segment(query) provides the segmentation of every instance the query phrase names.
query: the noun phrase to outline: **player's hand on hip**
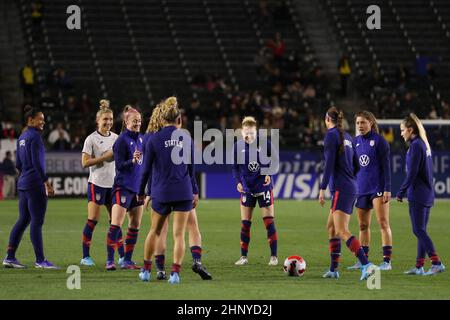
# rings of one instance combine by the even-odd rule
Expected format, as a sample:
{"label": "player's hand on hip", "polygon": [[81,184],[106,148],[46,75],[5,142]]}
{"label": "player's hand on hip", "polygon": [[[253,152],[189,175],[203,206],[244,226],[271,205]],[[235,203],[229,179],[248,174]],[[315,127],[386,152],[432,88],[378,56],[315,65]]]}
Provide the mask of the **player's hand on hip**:
{"label": "player's hand on hip", "polygon": [[194,194],[193,197],[193,209],[197,207],[199,199],[199,195],[198,194]]}
{"label": "player's hand on hip", "polygon": [[53,197],[55,193],[53,188],[52,186],[49,182],[45,182],[45,187],[47,195],[47,196],[52,197]]}
{"label": "player's hand on hip", "polygon": [[136,195],[137,201],[139,202],[143,202],[145,199],[145,195]]}
{"label": "player's hand on hip", "polygon": [[237,191],[241,193],[244,193],[243,187],[241,183],[238,183],[237,186]]}
{"label": "player's hand on hip", "polygon": [[387,203],[390,202],[391,196],[391,192],[384,192],[383,195],[383,203]]}
{"label": "player's hand on hip", "polygon": [[325,202],[325,190],[322,190],[322,188],[319,192],[319,202],[322,207],[324,206]]}
{"label": "player's hand on hip", "polygon": [[271,179],[269,175],[266,175],[265,178],[264,186],[266,186],[270,184],[271,183]]}

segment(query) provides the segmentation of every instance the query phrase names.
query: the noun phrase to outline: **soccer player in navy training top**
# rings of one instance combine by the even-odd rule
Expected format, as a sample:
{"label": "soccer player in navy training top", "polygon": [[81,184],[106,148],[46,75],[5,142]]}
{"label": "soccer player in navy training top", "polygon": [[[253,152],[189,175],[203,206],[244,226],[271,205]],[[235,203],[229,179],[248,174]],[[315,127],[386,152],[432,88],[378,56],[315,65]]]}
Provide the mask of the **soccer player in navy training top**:
{"label": "soccer player in navy training top", "polygon": [[180,282],[179,274],[184,256],[185,244],[184,236],[189,213],[198,203],[198,188],[195,177],[193,157],[193,143],[189,134],[177,128],[181,123],[181,115],[176,97],[170,97],[162,103],[162,117],[165,123],[164,127],[150,137],[146,143],[144,158],[144,167],[139,186],[139,199],[143,200],[145,196],[144,190],[149,180],[150,171],[152,174],[151,185],[148,191],[152,198],[151,228],[145,241],[144,258],[144,267],[138,277],[143,281],[150,281],[152,258],[155,253],[157,241],[166,220],[171,212],[173,212],[173,228],[174,248],[173,261],[169,283],[176,284]]}
{"label": "soccer player in navy training top", "polygon": [[[274,211],[273,186],[270,175],[262,175],[260,157],[258,152],[254,160],[251,159],[250,152],[253,148],[249,147],[253,144],[255,152],[258,150],[260,141],[257,133],[256,120],[252,117],[245,117],[242,122],[242,133],[243,139],[236,142],[234,146],[234,163],[232,168],[233,176],[237,185],[237,190],[241,195],[241,204],[240,208],[241,214],[241,257],[234,265],[243,265],[248,264],[248,260],[247,256],[250,239],[250,233],[252,214],[257,202],[261,210],[264,223],[266,227],[268,241],[271,253],[269,265],[278,265],[277,252],[277,243],[278,237],[274,221]],[[273,151],[270,143],[268,140],[268,150]]]}
{"label": "soccer player in navy training top", "polygon": [[[115,165],[112,148],[117,139],[118,135],[110,131],[113,124],[113,111],[110,109],[108,100],[100,100],[100,108],[96,115],[97,130],[88,136],[85,141],[82,152],[82,164],[83,168],[89,168],[88,191],[88,218],[83,230],[82,241],[82,247],[83,257],[80,262],[81,265],[90,266],[96,265],[90,255],[90,250],[91,242],[94,230],[99,220],[102,205],[106,206],[109,216],[109,223],[111,223],[111,195],[115,174]],[[123,243],[121,229],[119,229],[118,249],[120,258],[123,259],[124,253]]]}
{"label": "soccer player in navy training top", "polygon": [[116,170],[112,194],[112,212],[111,223],[107,238],[107,252],[108,256],[106,266],[106,270],[115,270],[114,253],[118,245],[120,230],[125,218],[127,211],[129,215],[129,222],[127,235],[124,243],[125,247],[124,260],[120,264],[121,269],[140,269],[132,260],[132,256],[137,239],[141,221],[143,208],[143,202],[137,200],[138,184],[143,160],[142,153],[142,147],[143,139],[140,133],[141,121],[141,115],[137,110],[130,106],[126,106],[123,113],[123,125],[122,132],[117,139],[113,146],[113,150]]}
{"label": "soccer player in navy training top", "polygon": [[325,191],[328,185],[329,185],[332,196],[332,203],[327,225],[329,236],[331,260],[330,270],[323,275],[324,278],[339,278],[338,267],[341,250],[341,239],[345,241],[348,247],[358,258],[362,265],[361,270],[362,274],[360,280],[367,279],[373,271],[370,263],[365,255],[360,243],[356,237],[351,234],[348,227],[351,215],[357,194],[356,174],[359,167],[351,136],[343,130],[343,113],[335,107],[328,108],[325,118],[325,123],[328,130],[325,136],[324,143],[324,149],[325,165],[323,177],[320,184],[319,203],[323,206],[325,202]]}
{"label": "soccer player in navy training top", "polygon": [[[445,267],[441,261],[427,232],[427,227],[431,208],[434,203],[433,165],[431,149],[427,137],[426,132],[421,122],[415,114],[411,114],[405,118],[400,127],[402,136],[405,141],[410,143],[406,158],[407,175],[396,196],[397,200],[402,202],[404,197],[407,196],[410,216],[413,231],[418,240],[416,266],[404,273],[410,275],[433,275],[445,271]],[[432,265],[429,271],[425,272],[423,267],[427,253],[431,261]]]}
{"label": "soccer player in navy training top", "polygon": [[[380,270],[391,270],[392,238],[392,234],[389,221],[389,205],[391,194],[390,147],[386,140],[379,134],[377,121],[374,115],[368,111],[361,111],[356,114],[356,127],[360,134],[354,138],[354,147],[359,161],[360,169],[357,174],[358,196],[355,206],[357,210],[360,229],[360,234],[359,239],[366,256],[369,256],[371,213],[371,209],[375,210],[378,223],[381,229],[383,261],[380,265]],[[348,269],[358,269],[362,266],[358,260],[356,264]]]}
{"label": "soccer player in navy training top", "polygon": [[16,167],[21,172],[18,180],[19,210],[19,217],[11,232],[6,257],[3,261],[3,265],[7,268],[25,268],[26,266],[20,263],[16,258],[16,253],[24,232],[30,223],[30,236],[36,258],[35,267],[45,269],[59,269],[54,264],[45,259],[43,245],[42,231],[47,205],[47,196],[54,196],[54,190],[49,182],[45,172],[45,148],[40,134],[45,126],[44,115],[39,109],[27,106],[24,111],[24,116],[27,126],[17,141],[17,146]]}
{"label": "soccer player in navy training top", "polygon": [[[190,211],[187,223],[187,227],[189,234],[189,245],[193,261],[192,270],[199,275],[204,280],[211,280],[212,276],[206,269],[202,263],[202,240],[195,207]],[[169,223],[169,217],[165,223],[158,238],[154,255],[157,273],[157,280],[166,280],[165,263],[165,255]],[[164,104],[158,104],[153,110],[146,133],[144,136],[144,141],[143,152],[145,155],[145,145],[149,138],[164,127],[165,122],[162,118],[162,114],[161,110],[164,109]],[[148,192],[151,188],[152,172],[149,172],[149,179],[147,185],[147,195],[144,202],[144,208],[147,209],[152,197]],[[180,128],[179,123],[176,128]]]}

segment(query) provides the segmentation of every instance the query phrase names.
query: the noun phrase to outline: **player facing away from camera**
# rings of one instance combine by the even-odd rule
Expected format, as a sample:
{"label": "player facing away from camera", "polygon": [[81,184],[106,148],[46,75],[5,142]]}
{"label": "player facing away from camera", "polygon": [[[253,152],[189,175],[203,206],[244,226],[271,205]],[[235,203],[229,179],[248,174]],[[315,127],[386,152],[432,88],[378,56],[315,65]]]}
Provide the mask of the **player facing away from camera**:
{"label": "player facing away from camera", "polygon": [[114,259],[115,249],[118,248],[119,242],[120,230],[125,218],[126,213],[128,212],[129,222],[127,234],[124,243],[125,249],[123,262],[122,260],[119,268],[126,269],[140,269],[132,260],[132,257],[137,239],[141,221],[143,208],[143,202],[137,200],[138,184],[143,160],[142,153],[142,147],[143,139],[141,134],[139,133],[141,125],[141,115],[137,110],[130,106],[126,106],[123,112],[123,124],[122,131],[113,146],[113,151],[116,169],[116,173],[112,190],[112,206],[111,223],[107,237],[107,256],[106,270],[116,270]]}
{"label": "player facing away from camera", "polygon": [[[252,215],[257,202],[259,205],[267,232],[267,237],[271,254],[269,264],[274,266],[278,264],[277,253],[277,248],[278,236],[274,220],[274,209],[273,186],[270,175],[261,175],[261,168],[262,167],[259,150],[261,142],[257,134],[257,124],[254,117],[245,117],[242,122],[242,127],[241,129],[243,140],[238,140],[234,145],[234,163],[232,169],[233,176],[237,185],[237,190],[241,195],[240,201],[241,221],[241,236],[240,238],[241,256],[239,260],[235,262],[235,265],[244,265],[248,264],[248,252],[250,240],[250,232],[252,221]],[[267,140],[267,150],[273,151],[270,142]],[[256,153],[253,160],[251,155],[252,149]]]}
{"label": "player facing away from camera", "polygon": [[[406,163],[407,175],[396,196],[398,202],[403,202],[403,198],[407,196],[409,208],[409,212],[413,231],[418,240],[416,264],[413,268],[405,272],[405,274],[412,275],[433,275],[445,271],[445,267],[441,261],[436,251],[433,243],[427,231],[427,227],[431,208],[434,203],[434,196],[433,169],[432,154],[425,130],[421,122],[415,114],[412,113],[404,119],[400,126],[401,131],[401,135],[405,141],[410,143],[406,158]],[[432,264],[428,272],[424,272],[424,265],[426,254],[428,254]]]}
{"label": "player facing away from camera", "polygon": [[357,190],[356,175],[359,167],[357,158],[352,141],[352,137],[344,131],[343,124],[344,117],[342,112],[335,107],[328,108],[325,118],[325,124],[328,130],[324,139],[324,150],[325,166],[322,180],[320,184],[319,199],[320,206],[323,206],[325,202],[325,191],[328,185],[332,195],[331,204],[331,208],[328,219],[327,226],[329,238],[331,261],[330,270],[323,275],[324,278],[339,278],[338,266],[341,252],[341,239],[345,241],[347,246],[361,262],[361,276],[360,281],[366,279],[370,276],[372,263],[369,262],[359,241],[356,237],[351,234],[348,227],[353,208],[357,195]]}
{"label": "player facing away from camera", "polygon": [[[99,110],[96,115],[97,130],[88,136],[85,141],[82,152],[82,164],[83,168],[89,168],[88,191],[88,218],[84,227],[82,235],[82,251],[83,257],[80,264],[87,266],[94,266],[95,264],[90,255],[90,250],[91,242],[94,230],[100,218],[101,206],[105,205],[109,215],[109,224],[111,224],[111,195],[115,172],[115,165],[112,148],[118,136],[118,135],[110,131],[113,124],[113,111],[110,109],[108,100],[101,100]],[[119,261],[123,260],[124,252],[121,228],[119,231],[118,250],[120,258]]]}
{"label": "player facing away from camera", "polygon": [[[371,235],[370,229],[371,221],[371,210],[374,209],[376,214],[377,220],[381,230],[383,261],[379,266],[380,270],[391,270],[392,240],[392,234],[389,221],[389,203],[391,196],[390,147],[386,140],[379,133],[377,121],[374,115],[368,111],[362,111],[355,114],[356,126],[360,134],[354,138],[354,145],[360,168],[357,175],[358,195],[355,206],[357,210],[360,230],[359,239],[366,255],[368,258]],[[355,264],[347,269],[358,269],[362,266],[358,260]]]}
{"label": "player facing away from camera", "polygon": [[9,243],[6,257],[3,261],[3,266],[7,268],[26,268],[26,266],[20,263],[16,258],[16,253],[24,232],[26,228],[30,225],[30,236],[36,259],[34,267],[44,269],[59,269],[54,264],[45,259],[43,245],[42,231],[47,205],[48,196],[53,196],[54,192],[53,188],[49,182],[45,172],[45,150],[41,135],[45,123],[43,112],[39,109],[27,106],[24,111],[24,118],[27,125],[23,132],[17,140],[17,145],[16,168],[21,172],[18,179],[19,213],[19,217],[10,234]]}
{"label": "player facing away from camera", "polygon": [[[197,217],[196,210],[195,208],[190,211],[187,223],[187,227],[189,235],[189,245],[193,261],[192,270],[200,276],[203,280],[211,280],[212,276],[211,275],[202,264],[202,240]],[[168,218],[162,229],[156,245],[155,257],[155,261],[157,273],[157,280],[166,280],[165,263],[165,255],[169,222],[169,218]],[[144,136],[144,146],[143,151],[145,155],[145,145],[146,143],[153,133],[158,132],[164,125],[164,121],[161,116],[161,104],[158,104],[153,111],[148,126],[147,132]],[[147,193],[144,203],[144,208],[148,210],[148,207],[152,197]],[[148,171],[149,176],[147,184],[147,191],[152,189],[151,188],[152,171]],[[178,130],[180,127],[177,123]]]}
{"label": "player facing away from camera", "polygon": [[[185,232],[189,214],[198,202],[198,187],[196,182],[193,157],[194,152],[192,139],[188,133],[177,128],[181,125],[181,115],[176,97],[168,97],[161,105],[161,116],[164,122],[164,127],[149,138],[145,147],[143,175],[140,180],[139,193],[139,199],[144,200],[144,188],[150,180],[152,182],[148,191],[152,198],[151,227],[145,242],[144,255],[144,267],[138,277],[143,281],[150,281],[152,264],[152,258],[155,254],[158,238],[170,214],[173,216],[173,233],[174,243],[173,262],[168,283],[175,284],[180,282],[180,272],[185,250]],[[152,179],[148,179],[152,172]]]}

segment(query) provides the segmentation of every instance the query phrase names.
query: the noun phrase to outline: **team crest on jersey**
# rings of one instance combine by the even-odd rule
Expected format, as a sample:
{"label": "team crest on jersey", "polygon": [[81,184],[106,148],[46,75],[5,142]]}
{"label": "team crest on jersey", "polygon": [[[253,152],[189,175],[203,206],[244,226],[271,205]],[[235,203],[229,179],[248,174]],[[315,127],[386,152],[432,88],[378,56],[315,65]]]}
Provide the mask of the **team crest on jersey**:
{"label": "team crest on jersey", "polygon": [[121,196],[121,203],[125,203],[126,201],[126,197],[125,196]]}
{"label": "team crest on jersey", "polygon": [[364,154],[359,157],[359,162],[361,166],[366,167],[368,164],[369,166],[370,160],[369,156],[365,155],[367,154]]}
{"label": "team crest on jersey", "polygon": [[370,140],[370,146],[372,146],[372,148],[375,144],[375,140]]}
{"label": "team crest on jersey", "polygon": [[260,166],[259,166],[258,162],[254,161],[253,161],[248,164],[248,170],[252,172],[256,172],[258,171]]}
{"label": "team crest on jersey", "polygon": [[95,194],[96,201],[100,201],[101,199],[101,194],[97,194],[99,193]]}

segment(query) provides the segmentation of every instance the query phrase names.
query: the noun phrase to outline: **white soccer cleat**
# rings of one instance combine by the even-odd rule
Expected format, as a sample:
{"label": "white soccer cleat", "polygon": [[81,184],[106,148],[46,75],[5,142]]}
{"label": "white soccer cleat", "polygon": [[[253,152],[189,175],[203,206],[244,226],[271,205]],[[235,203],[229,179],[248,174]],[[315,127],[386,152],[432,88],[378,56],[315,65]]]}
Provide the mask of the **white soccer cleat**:
{"label": "white soccer cleat", "polygon": [[270,260],[268,264],[270,266],[274,266],[278,265],[278,260],[276,256],[271,256]]}
{"label": "white soccer cleat", "polygon": [[239,260],[235,262],[235,265],[244,265],[248,264],[248,260],[246,256],[241,256]]}

